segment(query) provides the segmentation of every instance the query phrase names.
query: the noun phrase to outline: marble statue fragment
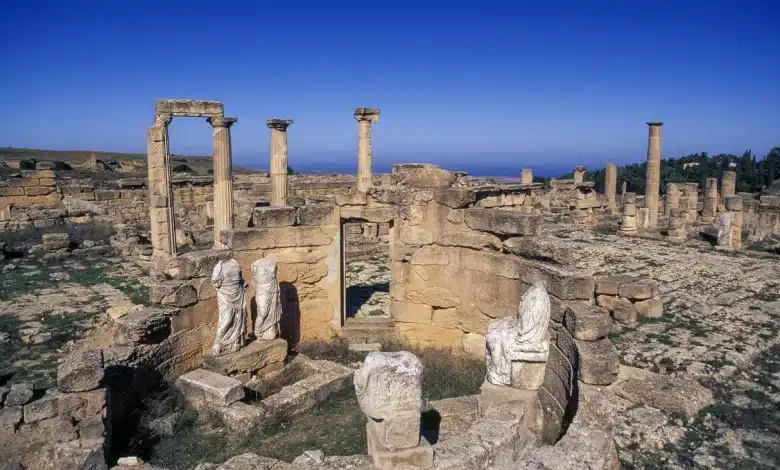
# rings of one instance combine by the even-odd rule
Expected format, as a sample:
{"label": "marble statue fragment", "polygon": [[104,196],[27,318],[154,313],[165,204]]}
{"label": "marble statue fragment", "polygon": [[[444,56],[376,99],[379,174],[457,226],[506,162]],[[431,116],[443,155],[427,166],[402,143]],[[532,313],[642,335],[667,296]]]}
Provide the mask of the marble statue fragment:
{"label": "marble statue fragment", "polygon": [[242,348],[247,326],[247,318],[245,306],[245,294],[247,286],[242,277],[239,263],[235,259],[224,261],[219,261],[213,269],[212,282],[216,286],[218,309],[219,313],[216,336],[212,351],[213,355],[217,356],[238,351]]}
{"label": "marble statue fragment", "polygon": [[405,351],[398,352],[370,352],[359,369],[354,372],[354,384],[360,408],[369,417],[376,420],[387,419],[402,411],[411,411],[419,413],[422,408],[422,381],[423,367],[421,361],[412,353]]}
{"label": "marble statue fragment", "polygon": [[511,386],[512,378],[512,362],[523,362],[542,363],[547,361],[549,352],[549,341],[547,333],[550,317],[550,302],[545,283],[541,281],[533,285],[522,297],[518,313],[493,323],[487,328],[486,341],[487,379],[491,384]]}
{"label": "marble statue fragment", "polygon": [[252,275],[256,285],[256,292],[255,297],[257,308],[257,317],[254,324],[254,334],[257,339],[272,340],[279,337],[280,329],[279,325],[282,311],[280,300],[280,289],[277,277],[277,265],[275,259],[267,258],[255,261],[251,266]]}

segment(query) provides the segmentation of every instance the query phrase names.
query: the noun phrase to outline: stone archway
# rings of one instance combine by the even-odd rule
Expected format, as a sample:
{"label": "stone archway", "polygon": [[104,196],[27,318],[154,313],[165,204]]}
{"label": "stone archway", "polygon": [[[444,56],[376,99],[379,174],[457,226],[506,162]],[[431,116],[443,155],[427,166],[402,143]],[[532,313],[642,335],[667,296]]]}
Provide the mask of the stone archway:
{"label": "stone archway", "polygon": [[219,239],[219,232],[233,228],[232,154],[230,128],[238,119],[224,116],[224,106],[221,102],[213,101],[174,99],[161,99],[155,103],[155,124],[147,130],[147,147],[148,181],[152,245],[154,257],[175,257],[177,250],[175,234],[174,200],[171,184],[171,164],[168,127],[174,117],[206,117],[213,129],[214,211],[214,248],[225,248]]}

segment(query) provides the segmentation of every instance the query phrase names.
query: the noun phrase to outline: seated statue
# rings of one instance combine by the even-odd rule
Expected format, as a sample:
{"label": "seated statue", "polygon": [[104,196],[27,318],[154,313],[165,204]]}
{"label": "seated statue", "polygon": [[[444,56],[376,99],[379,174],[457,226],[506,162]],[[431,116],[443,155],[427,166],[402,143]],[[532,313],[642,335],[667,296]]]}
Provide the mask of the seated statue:
{"label": "seated statue", "polygon": [[213,355],[217,356],[238,351],[243,346],[244,338],[246,334],[247,320],[245,305],[245,292],[248,286],[242,278],[240,264],[232,259],[227,261],[219,261],[213,269],[212,281],[216,288],[219,314],[216,336],[212,351]]}
{"label": "seated statue", "polygon": [[546,362],[549,354],[549,342],[547,333],[550,317],[550,302],[544,281],[540,281],[533,285],[522,297],[518,313],[493,323],[487,328],[486,341],[487,380],[491,383],[498,385],[511,385],[512,362]]}
{"label": "seated statue", "polygon": [[256,284],[256,292],[255,296],[257,308],[257,317],[254,324],[254,334],[257,339],[270,340],[278,338],[279,334],[279,326],[282,310],[280,300],[280,290],[277,278],[277,265],[274,259],[267,258],[255,261],[251,267],[252,276]]}

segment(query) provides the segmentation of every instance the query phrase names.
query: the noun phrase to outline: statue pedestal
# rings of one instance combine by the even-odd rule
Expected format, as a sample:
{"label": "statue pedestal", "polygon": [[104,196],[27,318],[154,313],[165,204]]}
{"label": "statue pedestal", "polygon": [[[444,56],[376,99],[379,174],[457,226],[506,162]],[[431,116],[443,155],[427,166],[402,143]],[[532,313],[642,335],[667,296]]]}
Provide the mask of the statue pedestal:
{"label": "statue pedestal", "polygon": [[478,396],[479,412],[480,416],[484,416],[487,409],[492,406],[497,406],[510,403],[513,403],[524,410],[524,417],[525,425],[533,431],[538,432],[541,428],[541,405],[538,399],[538,390],[524,390],[502,385],[496,385],[491,383],[486,380],[480,388],[480,393]]}
{"label": "statue pedestal", "polygon": [[229,376],[240,374],[262,375],[282,369],[287,353],[287,342],[283,339],[275,339],[273,340],[255,340],[236,352],[218,356],[206,355],[201,364],[201,368]]}

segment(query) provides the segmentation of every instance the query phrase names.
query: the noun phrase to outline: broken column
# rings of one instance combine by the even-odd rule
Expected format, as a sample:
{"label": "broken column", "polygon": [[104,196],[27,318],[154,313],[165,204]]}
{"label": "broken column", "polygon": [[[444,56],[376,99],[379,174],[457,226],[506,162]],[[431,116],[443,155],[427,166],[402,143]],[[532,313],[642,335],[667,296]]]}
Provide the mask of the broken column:
{"label": "broken column", "polygon": [[230,129],[233,124],[237,122],[237,118],[232,118],[220,116],[214,116],[207,119],[213,128],[213,145],[214,149],[213,162],[214,181],[213,185],[214,215],[214,249],[226,248],[220,241],[220,233],[224,230],[229,230],[233,228],[233,217],[234,213],[233,200],[232,167],[232,153]]}
{"label": "broken column", "polygon": [[726,199],[731,197],[736,194],[736,171],[723,171],[721,178],[721,196],[725,202]]}
{"label": "broken column", "polygon": [[523,170],[522,168],[521,179],[521,184],[528,185],[533,183],[533,180],[532,169],[530,169],[524,168]]}
{"label": "broken column", "polygon": [[479,398],[479,407],[482,414],[488,407],[513,402],[523,403],[525,420],[531,428],[536,426],[538,415],[537,411],[538,393],[544,380],[546,365],[549,354],[549,340],[548,331],[551,309],[545,281],[540,281],[535,284],[522,296],[517,314],[502,319],[489,325],[486,335],[486,352],[487,368],[486,379],[482,386]]}
{"label": "broken column", "polygon": [[718,192],[717,185],[718,183],[717,178],[707,178],[704,193],[704,202],[701,216],[704,223],[712,223],[717,212],[718,202]]}
{"label": "broken column", "polygon": [[604,191],[607,209],[608,212],[613,213],[616,211],[616,194],[617,172],[616,166],[610,162],[606,163]]}
{"label": "broken column", "polygon": [[372,185],[372,168],[371,125],[378,122],[380,110],[376,108],[357,108],[354,113],[354,117],[358,122],[358,160],[357,181],[356,186],[358,191],[365,194]]}
{"label": "broken column", "polygon": [[574,184],[582,184],[584,181],[584,177],[586,169],[584,166],[576,166],[573,173]]}
{"label": "broken column", "polygon": [[648,122],[649,130],[646,169],[646,178],[645,207],[649,210],[648,228],[657,228],[658,218],[658,207],[660,187],[661,142],[661,130],[662,122]]}
{"label": "broken column", "polygon": [[620,232],[629,234],[637,232],[636,215],[635,193],[628,192],[623,194],[623,205],[622,222],[620,228]]}
{"label": "broken column", "polygon": [[270,157],[269,170],[271,181],[271,198],[270,202],[271,206],[283,206],[287,205],[288,186],[288,161],[287,138],[287,128],[294,122],[291,120],[275,119],[271,119],[266,121],[267,126],[271,129],[270,140]]}
{"label": "broken column", "polygon": [[147,129],[148,190],[149,195],[151,239],[154,257],[170,257],[175,255],[176,249],[173,212],[172,207],[173,200],[171,186],[171,178],[169,156],[168,126],[172,119],[172,114],[158,114],[155,118],[155,125]]}
{"label": "broken column", "polygon": [[743,211],[743,199],[739,196],[733,196],[726,198],[725,203],[726,209],[731,216],[730,227],[731,231],[730,242],[730,248],[737,249],[742,249],[742,243]]}
{"label": "broken column", "polygon": [[666,195],[665,208],[665,214],[670,217],[672,210],[679,209],[681,200],[682,191],[680,187],[677,183],[667,183]]}
{"label": "broken column", "polygon": [[420,415],[422,408],[422,382],[423,366],[419,359],[410,352],[402,351],[393,353],[377,352],[369,353],[362,365],[354,374],[354,384],[360,408],[367,417],[367,440],[368,454],[372,457],[375,467],[379,469],[408,468],[430,468],[433,464],[433,451],[431,446],[420,434]]}
{"label": "broken column", "polygon": [[687,238],[687,211],[686,211],[678,207],[670,209],[668,213],[669,217],[669,225],[667,234],[672,240],[683,241]]}
{"label": "broken column", "polygon": [[685,183],[681,185],[682,195],[680,200],[681,208],[686,211],[686,222],[695,223],[697,219],[698,209],[698,183]]}

